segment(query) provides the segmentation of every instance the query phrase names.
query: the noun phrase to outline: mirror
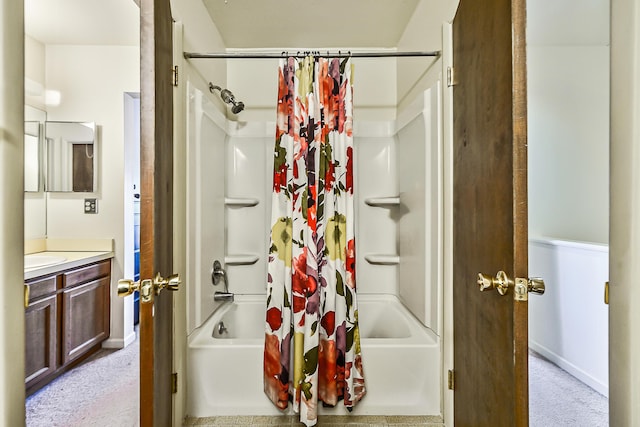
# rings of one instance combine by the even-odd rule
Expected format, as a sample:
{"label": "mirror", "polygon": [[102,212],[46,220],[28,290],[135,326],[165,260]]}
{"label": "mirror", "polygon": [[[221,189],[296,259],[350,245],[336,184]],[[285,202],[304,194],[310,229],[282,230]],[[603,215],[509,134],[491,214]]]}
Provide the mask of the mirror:
{"label": "mirror", "polygon": [[[35,107],[25,105],[25,122],[36,122],[39,135],[38,139],[39,143],[39,177],[38,181],[39,189],[37,192],[31,191],[25,191],[24,196],[24,223],[25,239],[41,239],[46,237],[46,193],[44,193],[42,184],[44,172],[44,166],[43,162],[44,154],[44,143],[43,134],[44,126],[47,116],[46,112]],[[36,125],[30,123],[25,125],[25,135],[34,133]],[[28,156],[25,147],[25,158]],[[25,170],[28,168],[25,163]]]}
{"label": "mirror", "polygon": [[97,192],[97,146],[95,136],[95,122],[66,122],[46,121],[45,126],[46,156],[46,170],[45,191],[54,192]]}
{"label": "mirror", "polygon": [[26,121],[24,132],[24,191],[31,192],[36,192],[40,191],[41,171],[41,142],[40,122],[36,121]]}

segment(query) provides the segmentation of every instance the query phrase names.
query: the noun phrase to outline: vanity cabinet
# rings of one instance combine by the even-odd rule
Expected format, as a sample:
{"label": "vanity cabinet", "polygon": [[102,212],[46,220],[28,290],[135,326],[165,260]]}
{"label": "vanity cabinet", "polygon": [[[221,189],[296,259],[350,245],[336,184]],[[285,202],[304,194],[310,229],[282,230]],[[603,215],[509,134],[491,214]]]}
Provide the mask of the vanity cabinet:
{"label": "vanity cabinet", "polygon": [[110,287],[110,277],[111,263],[109,259],[95,263],[63,271],[44,277],[35,278],[24,283],[29,287],[29,302],[25,311],[26,343],[26,391],[28,395],[45,385],[57,376],[98,350],[101,344],[109,335]]}

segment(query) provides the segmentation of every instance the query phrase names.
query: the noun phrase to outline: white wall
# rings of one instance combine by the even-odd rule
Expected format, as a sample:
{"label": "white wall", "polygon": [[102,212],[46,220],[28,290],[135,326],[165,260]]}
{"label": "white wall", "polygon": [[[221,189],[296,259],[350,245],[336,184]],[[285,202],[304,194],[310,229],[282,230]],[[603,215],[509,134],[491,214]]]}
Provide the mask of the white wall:
{"label": "white wall", "polygon": [[587,2],[564,0],[551,3],[542,1],[530,0],[527,5],[528,23],[527,29],[529,157],[529,232],[531,236],[551,236],[555,238],[601,243],[608,243],[609,155],[608,151],[609,131],[609,46],[608,0],[595,0]]}
{"label": "white wall", "polygon": [[609,0],[595,0],[584,2],[561,0],[553,3],[531,0],[527,4],[528,115],[529,257],[529,275],[542,277],[548,286],[544,296],[529,298],[530,346],[601,393],[608,394],[608,308],[603,301],[604,282],[608,279],[607,246],[609,239]]}
{"label": "white wall", "polygon": [[608,363],[608,319],[609,311],[603,300],[603,285],[608,279],[608,265],[609,255],[607,245],[588,244],[557,240],[533,239],[529,244],[530,277],[543,277],[547,289],[542,297],[533,296],[529,301],[529,343],[531,348],[539,353],[596,390],[606,396],[609,388]]}
{"label": "white wall", "polygon": [[[25,120],[43,121],[47,118],[44,105],[45,93],[45,45],[25,35],[25,104]],[[42,187],[39,192],[24,192],[24,233],[25,239],[41,239],[46,237],[46,197]]]}
{"label": "white wall", "polygon": [[[445,2],[421,1],[416,8],[398,43],[398,51],[442,51],[442,30],[444,22],[451,22],[457,9],[459,0]],[[399,58],[397,62],[397,104],[406,105],[414,100],[419,93],[431,87],[430,82],[425,85],[419,82],[434,68],[439,74],[440,66],[434,58]]]}
{"label": "white wall", "polygon": [[[92,121],[97,124],[99,162],[98,167],[98,191],[94,193],[47,193],[47,234],[49,238],[107,238],[115,240],[115,256],[112,266],[111,318],[111,336],[109,340],[117,345],[134,338],[132,322],[124,323],[126,306],[130,308],[131,301],[117,296],[115,284],[117,280],[124,277],[124,218],[125,208],[124,177],[124,92],[139,92],[139,51],[138,47],[116,46],[87,46],[47,45],[46,50],[46,88],[61,92],[61,103],[57,106],[47,106],[48,120],[73,121]],[[84,214],[83,205],[84,197],[96,197],[98,201],[98,214],[92,215]]]}

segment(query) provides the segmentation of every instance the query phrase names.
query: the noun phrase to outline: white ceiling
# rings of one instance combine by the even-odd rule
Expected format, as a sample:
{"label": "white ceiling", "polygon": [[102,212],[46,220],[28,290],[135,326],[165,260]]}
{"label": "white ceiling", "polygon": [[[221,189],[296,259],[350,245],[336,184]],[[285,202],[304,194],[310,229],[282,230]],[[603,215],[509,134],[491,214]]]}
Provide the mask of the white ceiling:
{"label": "white ceiling", "polygon": [[[256,48],[276,48],[285,47],[326,48],[346,46],[356,48],[395,47],[420,0],[202,0],[228,48]],[[25,0],[25,33],[44,44],[121,45],[139,45],[139,9],[133,0]]]}
{"label": "white ceiling", "polygon": [[139,9],[133,0],[24,0],[25,10],[25,33],[44,44],[108,45],[118,45],[135,46],[139,44]]}
{"label": "white ceiling", "polygon": [[395,47],[420,0],[245,0],[202,0],[221,35],[227,48],[255,48],[257,43],[263,48],[301,47],[312,48],[319,48],[347,46],[356,48]]}

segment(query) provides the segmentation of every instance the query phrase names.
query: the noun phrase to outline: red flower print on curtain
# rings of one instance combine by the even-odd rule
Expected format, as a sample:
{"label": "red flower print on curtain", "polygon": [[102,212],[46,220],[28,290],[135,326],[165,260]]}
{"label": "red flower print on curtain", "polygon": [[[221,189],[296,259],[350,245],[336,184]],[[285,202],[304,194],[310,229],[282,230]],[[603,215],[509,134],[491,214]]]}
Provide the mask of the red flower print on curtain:
{"label": "red flower print on curtain", "polygon": [[353,109],[350,59],[324,58],[309,56],[300,61],[293,58],[282,59],[279,68],[278,103],[274,157],[271,234],[268,266],[264,361],[264,391],[279,409],[286,409],[290,400],[301,421],[308,426],[316,425],[318,401],[333,407],[341,400],[349,410],[366,394],[361,355],[355,275],[355,242],[353,176]]}

